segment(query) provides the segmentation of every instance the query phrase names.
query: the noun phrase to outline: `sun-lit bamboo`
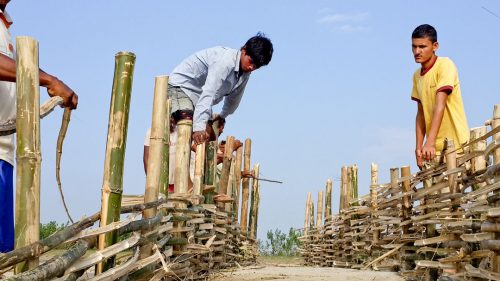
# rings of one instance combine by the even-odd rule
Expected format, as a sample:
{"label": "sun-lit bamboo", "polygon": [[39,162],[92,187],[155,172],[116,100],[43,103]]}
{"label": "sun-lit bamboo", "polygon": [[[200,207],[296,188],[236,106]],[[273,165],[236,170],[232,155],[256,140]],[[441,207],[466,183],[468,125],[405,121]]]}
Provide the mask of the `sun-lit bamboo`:
{"label": "sun-lit bamboo", "polygon": [[[202,192],[205,197],[205,204],[214,204],[213,196],[215,195],[216,172],[217,160],[218,137],[219,131],[219,121],[214,121],[212,127],[215,133],[215,140],[207,142],[206,146],[205,155],[205,171],[203,181],[204,181],[203,190]],[[206,188],[209,190],[205,191],[205,189]]]}
{"label": "sun-lit bamboo", "polygon": [[243,154],[243,147],[240,146],[237,150],[236,153],[235,163],[234,174],[234,180],[235,196],[233,204],[234,217],[236,222],[238,222],[239,214],[239,206],[241,191],[241,173]]}
{"label": "sun-lit bamboo", "polygon": [[[241,231],[246,234],[248,227],[248,211],[249,193],[250,181],[248,177],[242,178],[242,194],[241,213],[241,217],[240,221]],[[244,150],[244,163],[243,168],[245,172],[250,172],[251,143],[252,145],[251,139],[245,139]]]}
{"label": "sun-lit bamboo", "polygon": [[305,212],[304,229],[304,235],[307,235],[309,231],[309,229],[310,223],[309,225],[310,213],[309,215],[310,209],[311,193],[309,192],[308,191],[307,195]]}
{"label": "sun-lit bamboo", "polygon": [[325,219],[326,219],[332,216],[332,181],[331,179],[327,179],[326,185],[325,212]]}
{"label": "sun-lit bamboo", "polygon": [[318,229],[322,226],[323,216],[323,193],[324,192],[320,191],[318,193],[317,209],[316,220],[316,228]]}
{"label": "sun-lit bamboo", "polygon": [[[40,139],[40,117],[39,90],[38,43],[35,39],[28,37],[17,37],[16,42],[17,55],[16,64],[17,117],[16,124],[17,137],[16,162],[16,195],[15,228],[15,248],[21,248],[39,240],[40,211],[40,182],[41,162]],[[19,273],[38,266],[38,258],[33,258],[21,263],[15,267],[15,272]]]}
{"label": "sun-lit bamboo", "polygon": [[[123,173],[129,114],[135,56],[132,52],[118,52],[115,57],[115,70],[111,97],[107,140],[104,169],[104,173],[102,189],[101,219],[100,226],[104,226],[119,220],[120,216],[121,199],[123,190]],[[116,231],[105,235],[100,235],[98,243],[98,249],[102,250],[106,247],[115,243],[118,239]],[[96,269],[97,272],[101,272],[114,265],[114,257],[103,264],[99,264]]]}
{"label": "sun-lit bamboo", "polygon": [[340,213],[345,209],[348,207],[348,202],[347,198],[348,194],[347,195],[348,189],[348,170],[347,166],[343,166],[341,169],[341,181],[340,198],[339,213]]}
{"label": "sun-lit bamboo", "polygon": [[176,153],[174,179],[174,192],[180,194],[185,194],[188,192],[189,176],[189,170],[191,151],[191,145],[192,120],[180,120],[177,124],[177,132]]}
{"label": "sun-lit bamboo", "polygon": [[[374,222],[377,217],[375,214],[378,210],[378,202],[377,204],[378,196],[377,188],[378,186],[378,167],[375,163],[371,163],[371,175],[370,194],[371,198],[372,218],[373,218],[372,223],[372,227],[375,228],[379,225],[375,222]],[[372,244],[376,245],[377,244],[379,243],[380,231],[377,229],[373,229],[372,236]]]}
{"label": "sun-lit bamboo", "polygon": [[[147,165],[146,187],[144,197],[144,203],[153,202],[158,200],[162,168],[162,161],[164,145],[169,137],[169,133],[168,120],[170,119],[167,114],[167,100],[168,76],[157,76],[155,80],[152,119],[150,138],[149,155]],[[147,243],[141,247],[140,256],[141,259],[145,258],[151,255],[152,247],[152,243]],[[143,218],[151,218],[156,216],[157,208],[151,208],[143,211]],[[147,233],[147,230],[142,232]]]}
{"label": "sun-lit bamboo", "polygon": [[250,224],[249,238],[254,239],[256,238],[257,232],[258,220],[258,216],[260,197],[260,186],[258,178],[259,176],[260,164],[255,164],[253,170],[255,177],[252,181],[252,197],[250,213],[249,226]]}
{"label": "sun-lit bamboo", "polygon": [[[472,173],[475,173],[486,168],[487,164],[484,154],[481,154],[471,159],[471,169]],[[470,138],[471,142],[484,136],[487,132],[487,126],[482,126],[480,127],[472,128],[470,131]],[[482,140],[474,143],[470,146],[470,152],[475,153],[486,150],[487,142],[486,140]],[[473,185],[472,189],[475,190],[486,185],[487,184],[483,182],[475,185]],[[483,199],[487,199],[485,195]]]}

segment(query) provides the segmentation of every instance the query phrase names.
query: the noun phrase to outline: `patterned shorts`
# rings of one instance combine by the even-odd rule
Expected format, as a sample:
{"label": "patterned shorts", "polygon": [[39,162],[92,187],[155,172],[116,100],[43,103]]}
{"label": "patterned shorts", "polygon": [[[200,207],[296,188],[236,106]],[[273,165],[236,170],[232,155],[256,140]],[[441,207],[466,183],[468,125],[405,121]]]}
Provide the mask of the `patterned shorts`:
{"label": "patterned shorts", "polygon": [[180,110],[183,111],[189,111],[193,112],[194,110],[194,106],[191,100],[184,92],[180,87],[173,86],[169,85],[168,90],[168,94],[169,98],[171,101],[171,112],[173,113]]}

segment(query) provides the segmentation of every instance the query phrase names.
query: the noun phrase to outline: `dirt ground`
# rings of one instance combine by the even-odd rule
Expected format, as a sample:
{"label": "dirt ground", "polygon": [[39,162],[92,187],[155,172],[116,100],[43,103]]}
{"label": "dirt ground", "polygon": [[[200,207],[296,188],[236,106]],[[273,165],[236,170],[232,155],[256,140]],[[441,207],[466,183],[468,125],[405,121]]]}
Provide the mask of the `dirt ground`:
{"label": "dirt ground", "polygon": [[256,266],[246,267],[219,273],[212,277],[211,281],[251,281],[274,280],[312,281],[334,280],[351,281],[403,281],[403,278],[393,272],[382,272],[335,268],[309,267],[299,266],[301,265],[271,264],[267,263]]}

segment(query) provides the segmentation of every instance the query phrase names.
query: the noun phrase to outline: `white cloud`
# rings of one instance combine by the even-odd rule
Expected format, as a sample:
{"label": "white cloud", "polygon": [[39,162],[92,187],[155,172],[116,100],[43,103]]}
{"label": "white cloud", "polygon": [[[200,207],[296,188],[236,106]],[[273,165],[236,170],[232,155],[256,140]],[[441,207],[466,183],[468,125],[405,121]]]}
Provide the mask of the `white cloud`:
{"label": "white cloud", "polygon": [[316,21],[318,24],[330,26],[334,30],[347,33],[361,32],[366,31],[370,29],[368,26],[361,24],[368,19],[370,13],[366,12],[352,13],[351,14],[347,13],[330,13],[328,9],[322,9],[318,11],[318,15],[323,14]]}
{"label": "white cloud", "polygon": [[326,15],[318,19],[317,22],[321,24],[335,23],[350,22],[361,22],[366,20],[369,14],[365,12],[364,13],[350,14],[332,14]]}

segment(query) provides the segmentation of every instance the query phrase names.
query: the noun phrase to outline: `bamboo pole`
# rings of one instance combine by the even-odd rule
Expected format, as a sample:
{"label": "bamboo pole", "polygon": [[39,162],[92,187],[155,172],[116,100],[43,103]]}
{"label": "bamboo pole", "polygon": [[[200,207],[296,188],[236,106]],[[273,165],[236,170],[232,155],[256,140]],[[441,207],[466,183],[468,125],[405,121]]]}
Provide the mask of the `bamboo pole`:
{"label": "bamboo pole", "polygon": [[[246,233],[248,229],[248,210],[249,192],[249,188],[250,182],[248,177],[242,178],[242,192],[241,215],[240,223],[241,227],[241,232]],[[244,163],[243,168],[246,172],[250,171],[251,144],[251,139],[247,138],[244,145]]]}
{"label": "bamboo pole", "polygon": [[[226,190],[226,194],[230,196],[234,200],[235,196],[234,191],[234,183],[235,163],[235,159],[233,158],[230,163],[230,168],[227,185]],[[228,213],[232,213],[234,201],[233,202],[225,203],[225,211]]]}
{"label": "bamboo pole", "polygon": [[240,146],[237,150],[236,153],[234,175],[235,201],[234,199],[233,206],[235,222],[238,223],[239,213],[239,206],[241,190],[240,191],[241,179],[241,173],[243,154],[243,147]]}
{"label": "bamboo pole", "polygon": [[[223,159],[223,162],[221,174],[218,188],[217,193],[227,195],[231,195],[227,193],[231,164],[233,156],[232,156],[234,140],[235,140],[234,136],[227,136],[226,141]],[[217,206],[222,209],[226,209],[225,208],[226,203],[225,203],[219,202],[221,203],[217,203]]]}
{"label": "bamboo pole", "polygon": [[[40,139],[39,70],[38,43],[35,39],[28,37],[16,37],[16,68],[17,114],[16,127],[17,135],[16,164],[16,196],[15,229],[15,246],[16,250],[39,240],[40,210],[40,182],[41,162]],[[15,268],[16,274],[38,266],[38,258],[33,258],[19,264]]]}
{"label": "bamboo pole", "polygon": [[[203,193],[205,197],[205,204],[214,204],[213,198],[215,191],[216,174],[217,166],[217,150],[218,144],[219,126],[218,121],[214,121],[212,127],[215,133],[215,140],[207,142],[205,153],[205,165],[204,186],[203,185],[204,190]],[[209,191],[205,191],[206,188]]]}
{"label": "bamboo pole", "polygon": [[258,177],[259,177],[260,164],[255,164],[253,170],[253,172],[255,176],[252,181],[252,190],[250,214],[249,225],[250,225],[249,238],[251,239],[255,239],[257,234],[257,229],[258,213],[260,197],[260,190]]}
{"label": "bamboo pole", "polygon": [[398,187],[399,169],[397,168],[390,168],[390,184],[391,192],[390,190],[391,197],[397,195],[398,191]]}
{"label": "bamboo pole", "polygon": [[[378,202],[377,204],[378,196],[377,192],[378,180],[378,167],[375,163],[371,163],[371,178],[370,193],[371,199],[372,217],[372,228],[375,228],[379,225],[373,222],[374,221],[376,220],[378,216],[374,214],[378,211]],[[372,236],[372,245],[375,245],[379,243],[380,230],[374,229],[373,229]]]}
{"label": "bamboo pole", "polygon": [[323,193],[324,192],[320,191],[318,193],[318,201],[317,206],[318,206],[317,210],[316,219],[316,227],[317,229],[321,228],[323,219],[322,217],[323,215]]}
{"label": "bamboo pole", "polygon": [[311,193],[309,192],[308,191],[307,195],[305,212],[304,229],[304,234],[306,237],[309,231],[310,222],[309,224],[310,215],[309,213],[310,211],[310,209]]}
{"label": "bamboo pole", "polygon": [[[475,157],[471,159],[471,171],[473,174],[481,170],[485,169],[487,165],[485,157],[482,153],[481,155]],[[487,133],[487,126],[482,126],[480,127],[472,128],[470,131],[470,140],[471,142],[483,136]],[[483,140],[472,144],[470,147],[471,153],[476,153],[485,150],[487,145],[487,140]],[[473,191],[485,186],[487,183],[483,182],[472,186]],[[486,196],[483,196],[483,199],[486,199]]]}
{"label": "bamboo pole", "polygon": [[[169,115],[167,115],[168,98],[167,94],[168,88],[168,76],[157,76],[155,79],[154,95],[153,104],[152,123],[150,137],[149,156],[147,166],[146,187],[144,197],[144,203],[153,202],[158,200],[161,182],[161,176],[163,165],[163,159],[165,146],[164,144],[168,142],[169,136]],[[147,243],[140,248],[140,259],[143,259],[151,255],[153,243]],[[151,218],[156,216],[157,212],[157,208],[150,208],[143,211],[143,218]],[[149,231],[146,229],[143,234]]]}
{"label": "bamboo pole", "polygon": [[342,213],[343,210],[346,209],[347,204],[346,200],[347,192],[348,177],[347,173],[348,168],[345,166],[344,165],[341,169],[341,187],[340,200],[340,204],[339,213]]}
{"label": "bamboo pole", "polygon": [[[195,196],[202,196],[203,179],[205,167],[205,161],[206,143],[202,143],[202,144],[197,145],[196,150],[195,169],[194,173],[193,186],[193,192]],[[197,199],[197,204],[201,202]]]}
{"label": "bamboo pole", "polygon": [[332,181],[331,179],[327,179],[326,186],[326,190],[325,209],[325,219],[330,218],[332,215]]}
{"label": "bamboo pole", "polygon": [[[410,195],[404,195],[403,197],[402,208],[402,215],[403,213],[402,220],[405,221],[409,219],[410,219],[411,213],[411,208],[412,208]],[[405,166],[401,167],[401,175],[403,178],[408,177],[412,174],[411,173],[410,166]],[[411,187],[410,184],[410,179],[408,179],[402,182],[402,192],[405,194],[409,192]],[[403,224],[402,229],[403,234],[408,234],[409,232],[410,225],[404,225]]]}
{"label": "bamboo pole", "polygon": [[[170,184],[169,180],[169,176],[170,146],[170,131],[171,123],[170,125],[171,107],[171,102],[169,98],[167,93],[166,107],[165,120],[165,125],[166,129],[165,134],[164,141],[162,149],[161,166],[160,179],[159,193],[162,194],[168,199],[169,184]],[[168,85],[167,90],[168,92]]]}
{"label": "bamboo pole", "polygon": [[[101,217],[100,226],[105,226],[120,219],[120,214],[121,200],[123,189],[123,173],[130,103],[134,67],[135,63],[135,54],[128,52],[118,52],[115,57],[115,68],[110,107],[108,130],[102,190]],[[110,245],[116,243],[118,237],[116,231],[108,234],[99,236],[98,245],[98,249],[101,250]],[[99,273],[114,265],[114,256],[106,262],[98,264],[95,272]]]}
{"label": "bamboo pole", "polygon": [[[494,107],[493,118],[491,124],[492,130],[495,129],[500,126],[500,104],[496,104]],[[500,254],[497,250],[494,255],[492,264],[492,268],[494,272],[499,273],[500,271]],[[493,164],[495,165],[500,163],[500,148],[496,148],[493,154]],[[500,133],[498,133],[493,136],[493,140],[500,142]],[[495,178],[495,182],[499,182],[500,180],[500,176],[498,172]],[[500,240],[500,233],[496,233],[495,235],[497,240]],[[500,201],[497,201],[496,204],[497,208],[500,204]],[[498,195],[498,191],[494,193]]]}
{"label": "bamboo pole", "polygon": [[349,199],[349,202],[353,201],[354,198],[357,201],[352,205],[355,206],[359,206],[359,203],[357,202],[358,196],[358,167],[356,164],[351,167],[351,172],[350,185],[352,189],[351,193],[352,198]]}
{"label": "bamboo pole", "polygon": [[188,190],[189,176],[189,168],[191,152],[190,148],[191,140],[192,124],[192,120],[180,120],[177,124],[176,158],[174,172],[174,192],[177,194],[187,194]]}
{"label": "bamboo pole", "polygon": [[314,206],[314,202],[312,198],[311,199],[309,202],[309,228],[310,230],[315,228],[315,217]]}

